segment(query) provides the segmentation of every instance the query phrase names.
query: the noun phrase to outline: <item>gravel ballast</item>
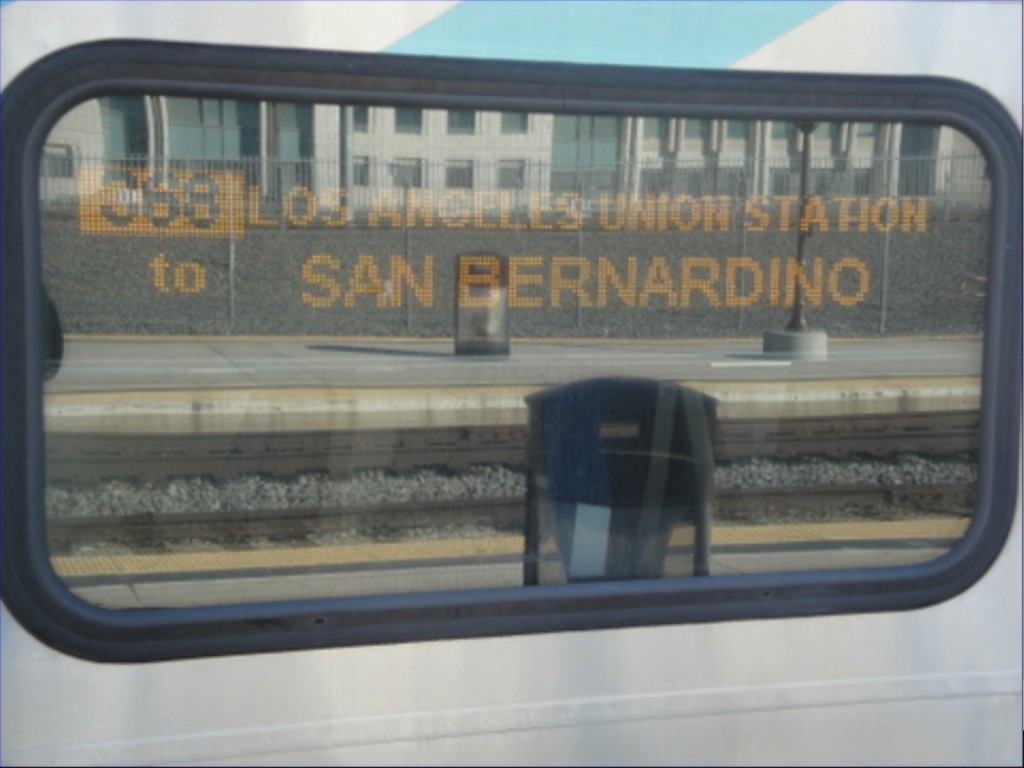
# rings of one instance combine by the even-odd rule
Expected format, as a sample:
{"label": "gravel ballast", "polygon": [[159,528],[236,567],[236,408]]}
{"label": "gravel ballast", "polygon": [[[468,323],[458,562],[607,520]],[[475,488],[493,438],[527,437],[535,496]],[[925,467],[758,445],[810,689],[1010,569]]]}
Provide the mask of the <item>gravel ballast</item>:
{"label": "gravel ballast", "polygon": [[[154,484],[138,484],[120,480],[79,486],[65,483],[51,485],[47,492],[47,508],[50,519],[144,515],[211,513],[273,509],[304,509],[354,507],[449,500],[526,497],[525,473],[502,466],[480,466],[461,473],[428,470],[399,474],[374,469],[343,478],[311,472],[286,479],[248,476],[220,482],[204,477],[180,478]],[[964,457],[928,458],[904,454],[890,461],[868,460],[837,461],[814,457],[797,461],[779,461],[761,458],[739,461],[716,467],[714,480],[717,489],[748,489],[754,494],[758,488],[853,486],[918,486],[975,482],[976,466]]]}

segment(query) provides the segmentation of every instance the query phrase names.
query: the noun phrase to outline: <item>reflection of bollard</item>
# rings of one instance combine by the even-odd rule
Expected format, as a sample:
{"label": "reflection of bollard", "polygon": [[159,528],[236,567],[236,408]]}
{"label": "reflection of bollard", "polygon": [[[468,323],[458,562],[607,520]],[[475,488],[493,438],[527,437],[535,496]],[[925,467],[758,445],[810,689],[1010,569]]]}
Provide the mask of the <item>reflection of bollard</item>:
{"label": "reflection of bollard", "polygon": [[48,381],[56,376],[60,368],[64,352],[64,335],[60,318],[55,306],[44,288],[43,296],[44,302],[44,314],[43,321],[45,352],[45,360],[44,379]]}
{"label": "reflection of bollard", "polygon": [[494,254],[463,254],[457,258],[455,294],[455,354],[460,355],[508,355],[510,346],[507,313],[507,293],[508,277],[507,258]]}
{"label": "reflection of bollard", "polygon": [[[711,508],[713,493],[713,435],[716,423],[716,400],[701,393],[670,383],[628,378],[604,378],[583,381],[529,395],[529,466],[524,577],[525,584],[562,583],[566,581],[653,578],[669,575],[706,575],[709,571]],[[669,551],[669,539],[677,529],[692,530],[691,543]]]}

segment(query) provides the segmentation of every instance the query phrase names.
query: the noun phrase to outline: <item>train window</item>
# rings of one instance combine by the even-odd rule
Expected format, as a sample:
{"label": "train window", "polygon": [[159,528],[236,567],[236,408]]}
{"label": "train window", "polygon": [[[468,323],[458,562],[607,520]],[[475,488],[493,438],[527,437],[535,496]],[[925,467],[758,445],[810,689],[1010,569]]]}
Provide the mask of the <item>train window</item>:
{"label": "train window", "polygon": [[[19,148],[46,160],[13,182],[24,187],[21,268],[39,298],[4,304],[5,362],[13,312],[25,312],[26,374],[21,386],[28,450],[38,450],[41,470],[22,470],[22,503],[3,512],[24,527],[19,561],[76,622],[92,627],[87,654],[134,658],[393,639],[912,606],[966,587],[998,552],[1013,508],[993,498],[993,477],[1008,458],[991,445],[1016,406],[1000,393],[1007,342],[998,311],[1015,301],[1002,278],[1012,188],[992,106],[978,119],[975,93],[912,81],[774,80],[779,105],[738,74],[679,86],[671,74],[538,66],[525,87],[516,65],[491,65],[468,79],[440,62],[353,56],[342,77],[332,56],[280,54],[279,65],[308,78],[302,88],[268,76],[272,66],[227,50],[202,49],[216,65],[199,72],[169,46],[153,46],[146,74],[80,66],[54,108],[23,98],[38,113]],[[121,48],[94,46],[64,54],[91,63]],[[53,173],[55,148],[75,160],[72,172]],[[365,119],[381,107],[394,123]],[[896,97],[918,94],[914,110]]]}

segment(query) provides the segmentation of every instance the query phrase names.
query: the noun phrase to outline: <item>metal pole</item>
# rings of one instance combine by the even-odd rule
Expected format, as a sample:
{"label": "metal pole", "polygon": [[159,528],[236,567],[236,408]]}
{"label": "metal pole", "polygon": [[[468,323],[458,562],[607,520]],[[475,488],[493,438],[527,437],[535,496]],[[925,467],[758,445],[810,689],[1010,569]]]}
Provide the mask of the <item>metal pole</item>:
{"label": "metal pole", "polygon": [[229,294],[230,320],[231,330],[234,331],[234,327],[236,316],[236,246],[234,233],[235,219],[235,195],[229,195],[229,219],[228,223],[229,235]]}
{"label": "metal pole", "polygon": [[229,271],[230,319],[233,330],[236,316],[235,274],[236,254],[235,240],[232,233],[229,243]]}
{"label": "metal pole", "polygon": [[[577,202],[578,208],[577,250],[577,254],[582,264],[583,250],[583,228],[584,210],[582,184]],[[582,328],[582,298],[577,294],[576,303],[576,325],[578,329]]]}
{"label": "metal pole", "polygon": [[[891,207],[889,205],[885,231],[882,236],[881,250],[882,265],[879,333],[885,333],[887,329],[887,310],[889,282],[890,256]],[[894,126],[890,125],[887,130],[885,150],[885,171],[884,175],[885,195],[890,198],[894,197],[895,145]]]}
{"label": "metal pole", "polygon": [[[746,257],[747,243],[747,232],[745,211],[748,194],[746,167],[743,168],[737,191],[737,201],[734,207],[734,215],[738,215],[741,230],[740,247],[740,254],[741,260]],[[740,283],[738,289],[740,295],[745,297],[747,288],[746,281],[746,269],[738,270]],[[739,308],[738,329],[742,329],[745,315],[745,308],[742,304]]]}
{"label": "metal pole", "polygon": [[804,137],[801,161],[800,194],[801,201],[798,228],[797,250],[796,257],[797,269],[794,275],[794,298],[792,316],[785,330],[794,331],[805,331],[808,327],[805,312],[802,284],[800,277],[803,270],[805,241],[809,233],[802,225],[805,217],[808,204],[809,170],[811,155],[811,134],[817,125],[812,122],[802,122],[797,125]]}
{"label": "metal pole", "polygon": [[[409,200],[411,191],[407,184],[404,187],[403,210],[403,225],[404,255],[406,264],[411,269],[409,218]],[[411,293],[408,279],[403,279],[403,299],[405,306],[405,324],[406,330],[411,330],[412,322]]]}

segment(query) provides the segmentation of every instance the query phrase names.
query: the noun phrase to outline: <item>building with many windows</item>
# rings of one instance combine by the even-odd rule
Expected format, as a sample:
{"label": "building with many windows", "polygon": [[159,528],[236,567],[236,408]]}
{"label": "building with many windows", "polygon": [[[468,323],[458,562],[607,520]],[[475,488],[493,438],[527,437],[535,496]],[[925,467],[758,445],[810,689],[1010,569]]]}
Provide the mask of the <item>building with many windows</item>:
{"label": "building with many windows", "polygon": [[[689,195],[769,198],[798,194],[804,132],[793,122],[553,114],[359,105],[346,106],[165,96],[113,95],[85,103],[68,113],[53,130],[45,147],[42,192],[47,203],[70,199],[81,167],[127,163],[157,171],[199,167],[242,172],[248,187],[258,187],[263,204],[280,205],[291,190],[302,187],[318,199],[330,191],[344,190],[350,210],[357,210],[412,194],[438,199],[447,194],[498,193],[514,207],[525,208],[537,193],[578,197],[585,208],[601,196]],[[989,199],[984,159],[970,140],[952,128],[918,124],[832,123],[815,124],[811,136],[809,193],[822,195],[887,196],[930,196],[942,210],[973,208]]]}

